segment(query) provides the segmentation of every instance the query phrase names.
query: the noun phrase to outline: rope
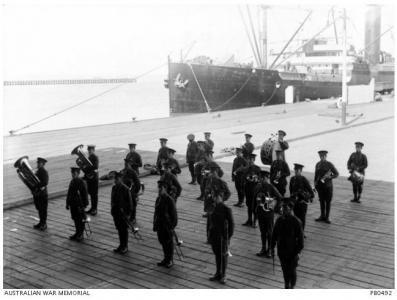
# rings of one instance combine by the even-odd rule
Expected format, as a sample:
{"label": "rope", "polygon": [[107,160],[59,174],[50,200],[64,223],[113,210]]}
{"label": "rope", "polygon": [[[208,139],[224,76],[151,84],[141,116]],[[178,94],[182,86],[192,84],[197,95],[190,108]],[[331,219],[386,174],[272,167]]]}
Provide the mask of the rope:
{"label": "rope", "polygon": [[207,112],[211,112],[211,109],[203,92],[199,82],[197,78],[195,73],[191,64],[188,64],[191,70],[197,85],[198,85],[199,90],[201,94],[206,106]]}
{"label": "rope", "polygon": [[[112,91],[128,83],[127,81],[116,86],[106,90],[100,93],[83,100],[71,106],[65,108],[57,112],[38,120],[28,124],[18,129],[9,131],[10,135],[12,135],[24,129],[25,129],[42,122],[48,119],[67,111],[72,109],[99,97]],[[158,69],[159,69],[168,63],[164,63],[143,73],[139,75],[134,78],[136,80],[139,78],[143,77],[152,72]]]}

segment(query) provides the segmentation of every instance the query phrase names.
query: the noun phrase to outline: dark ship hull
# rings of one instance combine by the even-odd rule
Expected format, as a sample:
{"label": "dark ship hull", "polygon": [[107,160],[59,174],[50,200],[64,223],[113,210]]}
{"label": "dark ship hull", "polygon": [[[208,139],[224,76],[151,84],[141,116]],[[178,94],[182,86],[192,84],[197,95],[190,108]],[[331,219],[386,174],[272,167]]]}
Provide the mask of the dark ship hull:
{"label": "dark ship hull", "polygon": [[[342,84],[340,76],[325,75],[319,76],[312,76],[300,73],[284,72],[273,70],[238,67],[220,66],[208,64],[193,64],[169,62],[169,75],[166,85],[169,89],[170,107],[172,113],[193,113],[244,108],[267,105],[284,104],[287,86],[294,86],[294,102],[304,101],[306,99],[322,99],[341,96]],[[368,84],[370,80],[370,71],[367,64],[353,64],[348,85]]]}

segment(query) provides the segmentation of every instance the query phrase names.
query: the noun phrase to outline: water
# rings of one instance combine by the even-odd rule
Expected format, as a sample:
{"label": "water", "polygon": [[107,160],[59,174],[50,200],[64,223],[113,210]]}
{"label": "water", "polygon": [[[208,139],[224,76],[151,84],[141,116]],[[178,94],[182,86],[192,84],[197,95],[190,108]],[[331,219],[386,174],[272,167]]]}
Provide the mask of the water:
{"label": "water", "polygon": [[[164,74],[156,74],[139,79],[137,83],[128,83],[112,91],[90,101],[23,130],[17,133],[35,132],[94,125],[131,121],[133,117],[139,120],[169,117],[169,105],[168,90],[163,86]],[[93,84],[91,85],[70,85],[26,86],[4,86],[4,92],[3,135],[8,135],[10,130],[15,130],[62,110],[86,99],[118,85],[119,84]]]}

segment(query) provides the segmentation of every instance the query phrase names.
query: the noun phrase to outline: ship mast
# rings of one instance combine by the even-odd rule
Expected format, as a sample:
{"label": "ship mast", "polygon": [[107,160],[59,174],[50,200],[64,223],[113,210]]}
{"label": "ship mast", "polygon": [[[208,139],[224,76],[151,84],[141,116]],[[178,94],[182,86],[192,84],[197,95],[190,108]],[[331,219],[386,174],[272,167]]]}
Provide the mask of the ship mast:
{"label": "ship mast", "polygon": [[260,12],[262,16],[262,31],[260,34],[262,45],[261,43],[262,49],[262,54],[261,52],[262,58],[262,68],[267,68],[267,12],[268,6],[262,5],[260,7]]}
{"label": "ship mast", "polygon": [[341,121],[342,125],[346,125],[346,111],[348,100],[347,79],[347,40],[346,19],[346,10],[344,7],[342,12],[343,16],[343,38],[342,42],[343,52],[342,76],[342,111]]}

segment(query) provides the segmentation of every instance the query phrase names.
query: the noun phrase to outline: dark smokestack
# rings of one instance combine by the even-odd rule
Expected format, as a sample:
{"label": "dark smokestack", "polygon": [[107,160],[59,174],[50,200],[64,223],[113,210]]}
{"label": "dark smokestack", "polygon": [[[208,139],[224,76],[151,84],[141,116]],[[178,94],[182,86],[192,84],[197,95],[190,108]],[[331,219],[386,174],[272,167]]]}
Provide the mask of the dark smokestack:
{"label": "dark smokestack", "polygon": [[366,12],[365,27],[365,58],[371,65],[379,63],[380,49],[380,39],[379,37],[381,33],[381,7],[378,5],[369,5]]}

